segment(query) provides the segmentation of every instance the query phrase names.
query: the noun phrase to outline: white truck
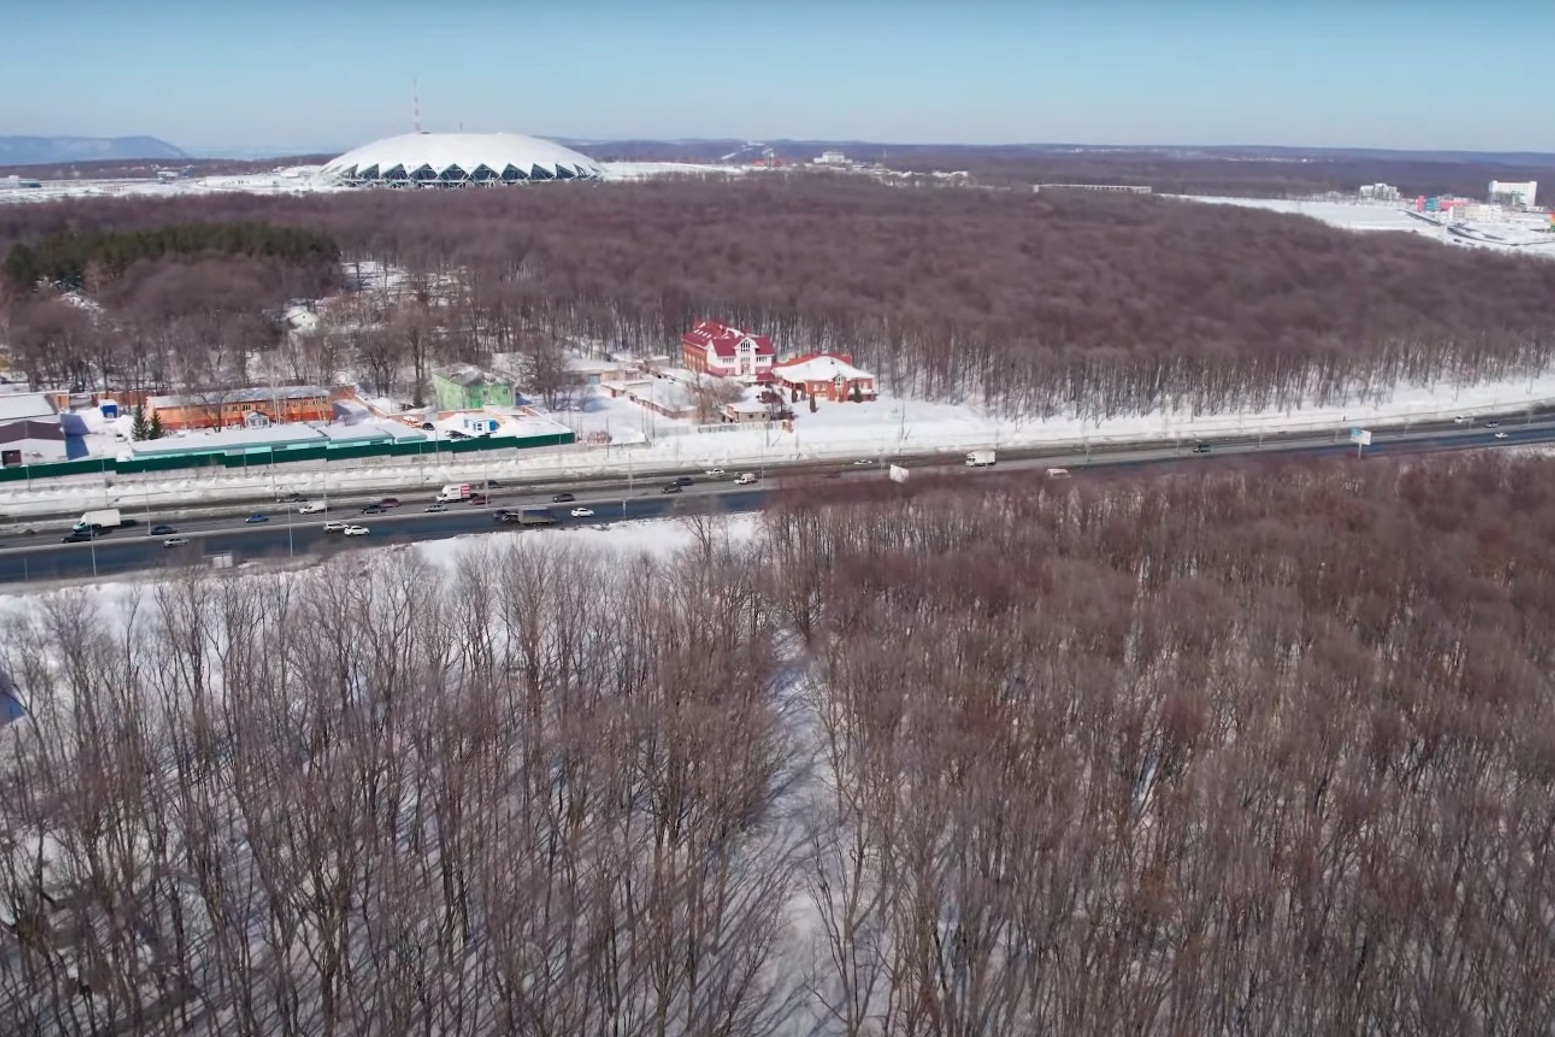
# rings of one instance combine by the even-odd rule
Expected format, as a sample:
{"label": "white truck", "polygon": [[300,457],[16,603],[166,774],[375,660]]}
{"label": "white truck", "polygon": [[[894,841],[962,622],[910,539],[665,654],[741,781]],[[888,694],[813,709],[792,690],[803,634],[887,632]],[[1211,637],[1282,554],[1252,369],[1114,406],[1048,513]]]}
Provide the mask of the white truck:
{"label": "white truck", "polygon": [[469,484],[448,484],[443,486],[436,499],[439,503],[451,503],[470,499],[472,488]]}
{"label": "white truck", "polygon": [[754,473],[746,472],[741,474],[733,481],[738,485],[750,485],[758,482],[758,476]]}
{"label": "white truck", "polygon": [[120,509],[111,508],[85,511],[74,527],[75,531],[82,532],[93,529],[104,531],[119,528],[123,523]]}
{"label": "white truck", "polygon": [[996,450],[988,448],[981,448],[970,451],[966,456],[965,463],[966,467],[984,467],[993,466],[996,462]]}

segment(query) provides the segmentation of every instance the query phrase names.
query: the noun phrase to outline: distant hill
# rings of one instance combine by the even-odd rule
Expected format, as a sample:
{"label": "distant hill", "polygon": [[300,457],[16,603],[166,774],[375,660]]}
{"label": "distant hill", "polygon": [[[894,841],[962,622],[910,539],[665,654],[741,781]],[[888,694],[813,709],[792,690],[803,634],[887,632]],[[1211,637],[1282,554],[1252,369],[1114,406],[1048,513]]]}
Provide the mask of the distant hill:
{"label": "distant hill", "polygon": [[155,137],[141,136],[106,138],[56,136],[52,137],[19,136],[0,136],[0,166],[14,166],[135,159],[183,159],[188,156],[180,149]]}

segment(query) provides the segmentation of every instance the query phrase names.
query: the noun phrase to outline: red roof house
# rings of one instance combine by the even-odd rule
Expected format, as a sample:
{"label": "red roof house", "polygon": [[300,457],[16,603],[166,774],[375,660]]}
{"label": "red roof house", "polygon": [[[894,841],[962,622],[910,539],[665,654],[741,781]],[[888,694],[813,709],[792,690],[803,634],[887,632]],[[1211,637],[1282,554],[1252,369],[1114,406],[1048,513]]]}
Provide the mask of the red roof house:
{"label": "red roof house", "polygon": [[760,382],[769,381],[776,352],[769,336],[751,334],[719,321],[703,320],[682,336],[682,365],[690,370],[718,377],[736,378]]}

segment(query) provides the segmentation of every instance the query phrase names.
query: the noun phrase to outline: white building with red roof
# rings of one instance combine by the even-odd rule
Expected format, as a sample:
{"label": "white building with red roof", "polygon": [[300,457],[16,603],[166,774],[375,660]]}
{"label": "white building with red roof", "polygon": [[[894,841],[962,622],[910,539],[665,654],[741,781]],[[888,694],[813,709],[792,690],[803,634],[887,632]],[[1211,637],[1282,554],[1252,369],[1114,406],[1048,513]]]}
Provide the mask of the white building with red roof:
{"label": "white building with red roof", "polygon": [[752,334],[719,321],[703,320],[682,336],[682,365],[692,371],[713,376],[760,382],[769,381],[776,352],[769,336]]}

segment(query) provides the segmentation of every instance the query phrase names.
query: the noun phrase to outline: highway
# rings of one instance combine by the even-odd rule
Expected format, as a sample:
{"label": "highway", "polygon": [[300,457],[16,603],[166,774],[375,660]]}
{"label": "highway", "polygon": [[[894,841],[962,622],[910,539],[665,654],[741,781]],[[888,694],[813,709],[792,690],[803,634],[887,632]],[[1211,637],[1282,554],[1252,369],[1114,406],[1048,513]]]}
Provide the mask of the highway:
{"label": "highway", "polygon": [[[626,482],[495,488],[487,505],[450,504],[445,512],[428,514],[429,493],[400,494],[403,504],[380,515],[359,515],[363,498],[349,503],[332,499],[328,515],[295,515],[291,505],[273,504],[248,508],[269,515],[267,523],[246,524],[242,513],[197,518],[165,515],[136,516],[139,524],[114,531],[93,542],[61,544],[65,526],[13,534],[0,541],[0,583],[114,575],[182,566],[229,554],[234,565],[258,560],[330,554],[365,547],[451,537],[476,532],[532,532],[495,521],[494,509],[549,506],[562,525],[597,525],[671,516],[706,505],[728,513],[758,510],[769,496],[771,480],[829,474],[850,483],[886,478],[882,464],[853,465],[830,462],[791,466],[769,473],[768,488],[734,485],[732,472],[716,481],[699,477],[679,495],[659,492],[669,476]],[[885,460],[919,472],[957,472],[969,477],[1063,467],[1078,477],[1091,470],[1119,471],[1151,467],[1214,463],[1228,458],[1356,456],[1356,447],[1340,436],[1299,434],[1215,440],[1208,454],[1194,454],[1189,443],[1110,447],[1081,453],[1000,450],[999,464],[989,469],[966,470],[958,455]],[[1375,430],[1366,457],[1555,443],[1555,418],[1507,419],[1499,428],[1438,423],[1397,430]],[[366,524],[371,534],[359,538],[324,532],[325,519]],[[175,526],[188,545],[169,548],[147,531],[161,522]],[[575,492],[577,502],[551,505],[553,493]],[[595,515],[573,519],[569,513],[573,507],[589,507]]]}

